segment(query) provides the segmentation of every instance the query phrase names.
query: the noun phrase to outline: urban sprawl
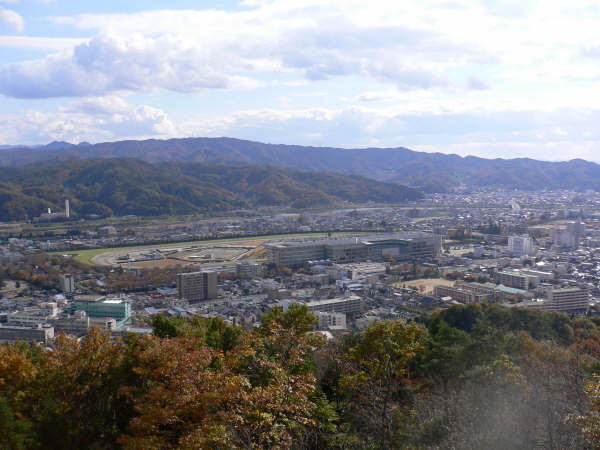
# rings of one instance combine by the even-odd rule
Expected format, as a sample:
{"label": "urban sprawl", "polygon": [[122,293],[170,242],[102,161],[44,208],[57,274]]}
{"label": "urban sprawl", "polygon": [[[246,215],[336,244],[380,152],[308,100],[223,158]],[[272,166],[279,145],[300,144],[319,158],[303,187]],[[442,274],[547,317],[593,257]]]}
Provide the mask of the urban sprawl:
{"label": "urban sprawl", "polygon": [[304,212],[274,211],[270,213],[241,212],[234,217],[148,219],[131,217],[70,222],[68,201],[63,212],[46,212],[33,224],[1,224],[0,259],[3,281],[0,296],[0,341],[37,341],[51,345],[58,331],[82,337],[95,325],[117,336],[129,333],[150,333],[153,315],[218,317],[249,329],[260,324],[261,316],[275,306],[287,310],[292,303],[305,304],[318,318],[317,330],[331,338],[385,319],[409,320],[420,314],[457,304],[496,303],[509,307],[592,315],[600,313],[600,195],[594,192],[547,191],[539,192],[506,191],[432,195],[422,202],[395,206],[358,206],[332,211]]}

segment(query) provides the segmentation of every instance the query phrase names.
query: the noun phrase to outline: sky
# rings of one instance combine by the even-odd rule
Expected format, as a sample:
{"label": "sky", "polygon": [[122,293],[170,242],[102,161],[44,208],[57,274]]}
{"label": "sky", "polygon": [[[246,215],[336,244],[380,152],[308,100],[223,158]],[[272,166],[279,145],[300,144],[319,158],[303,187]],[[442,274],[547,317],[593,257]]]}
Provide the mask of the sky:
{"label": "sky", "polygon": [[600,3],[595,0],[506,0],[486,1],[464,0],[272,0],[172,1],[0,0],[0,145],[42,144],[57,140],[99,142],[132,139],[211,136],[226,136],[272,143],[346,147],[407,147],[415,150],[497,158],[530,157],[547,160],[585,159],[600,162]]}

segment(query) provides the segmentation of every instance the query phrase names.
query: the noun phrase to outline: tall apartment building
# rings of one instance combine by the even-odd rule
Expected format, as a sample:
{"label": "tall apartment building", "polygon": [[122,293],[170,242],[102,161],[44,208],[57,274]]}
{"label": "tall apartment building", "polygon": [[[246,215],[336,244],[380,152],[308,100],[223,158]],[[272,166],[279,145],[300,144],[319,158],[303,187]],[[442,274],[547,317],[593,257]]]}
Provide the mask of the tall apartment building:
{"label": "tall apartment building", "polygon": [[534,251],[533,240],[527,235],[520,236],[509,236],[508,241],[508,245],[509,251],[511,255],[516,257],[527,256],[533,255]]}
{"label": "tall apartment building", "polygon": [[217,272],[205,270],[203,271],[177,274],[177,285],[179,298],[187,300],[190,302],[196,302],[216,298],[217,294]]}
{"label": "tall apartment building", "polygon": [[553,243],[558,246],[570,248],[578,248],[580,240],[584,237],[585,233],[585,224],[579,220],[577,222],[573,221],[568,223],[566,229],[562,229],[556,228],[553,232]]}
{"label": "tall apartment building", "polygon": [[65,293],[71,293],[75,291],[75,282],[74,278],[72,274],[60,274],[59,277],[59,286],[61,291]]}
{"label": "tall apartment building", "polygon": [[553,289],[548,292],[548,299],[550,303],[550,309],[556,311],[578,313],[585,312],[589,305],[589,293],[587,289],[577,288],[564,288],[562,289]]}

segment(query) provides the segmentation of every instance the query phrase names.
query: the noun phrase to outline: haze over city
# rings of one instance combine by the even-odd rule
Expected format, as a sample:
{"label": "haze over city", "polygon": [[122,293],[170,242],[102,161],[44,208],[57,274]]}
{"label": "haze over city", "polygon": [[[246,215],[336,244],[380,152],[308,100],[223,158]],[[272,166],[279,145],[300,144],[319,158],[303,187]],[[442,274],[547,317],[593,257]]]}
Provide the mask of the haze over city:
{"label": "haze over city", "polygon": [[136,138],[226,136],[274,143],[347,147],[407,147],[415,150],[508,158],[527,156],[546,160],[597,159],[600,38],[597,33],[600,10],[594,1],[424,1],[420,2],[358,1],[279,1],[155,2],[1,0],[0,5],[0,145],[44,144],[54,140],[99,142]]}

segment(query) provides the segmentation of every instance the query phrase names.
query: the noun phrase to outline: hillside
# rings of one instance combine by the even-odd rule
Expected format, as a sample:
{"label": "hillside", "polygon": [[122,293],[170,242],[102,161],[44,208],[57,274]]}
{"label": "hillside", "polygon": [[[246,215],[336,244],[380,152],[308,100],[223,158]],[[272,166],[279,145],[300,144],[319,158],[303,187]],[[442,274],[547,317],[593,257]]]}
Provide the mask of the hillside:
{"label": "hillside", "polygon": [[89,214],[112,215],[134,214],[148,216],[167,214],[185,214],[263,206],[289,206],[296,208],[339,205],[343,202],[377,202],[392,203],[420,198],[422,194],[416,190],[395,184],[383,183],[357,176],[299,171],[268,166],[231,166],[173,162],[156,164],[134,159],[114,158],[108,159],[76,160],[33,165],[16,168],[0,168],[0,221],[25,220],[32,219],[48,208],[61,211],[65,196],[70,199],[74,214],[84,216]]}
{"label": "hillside", "polygon": [[122,157],[140,159],[151,162],[177,161],[210,164],[245,165],[266,164],[305,170],[328,171],[347,174],[357,174],[380,181],[397,183],[435,192],[451,190],[461,185],[469,188],[492,187],[516,188],[530,190],[546,188],[600,189],[600,165],[582,160],[574,160],[566,162],[551,162],[528,159],[488,159],[436,153],[415,152],[402,147],[386,149],[377,148],[355,149],[277,145],[227,138],[188,138],[182,139],[109,142],[92,145],[84,143],[78,145],[56,142],[37,148],[16,148],[0,150],[0,166],[14,166],[55,159]]}

